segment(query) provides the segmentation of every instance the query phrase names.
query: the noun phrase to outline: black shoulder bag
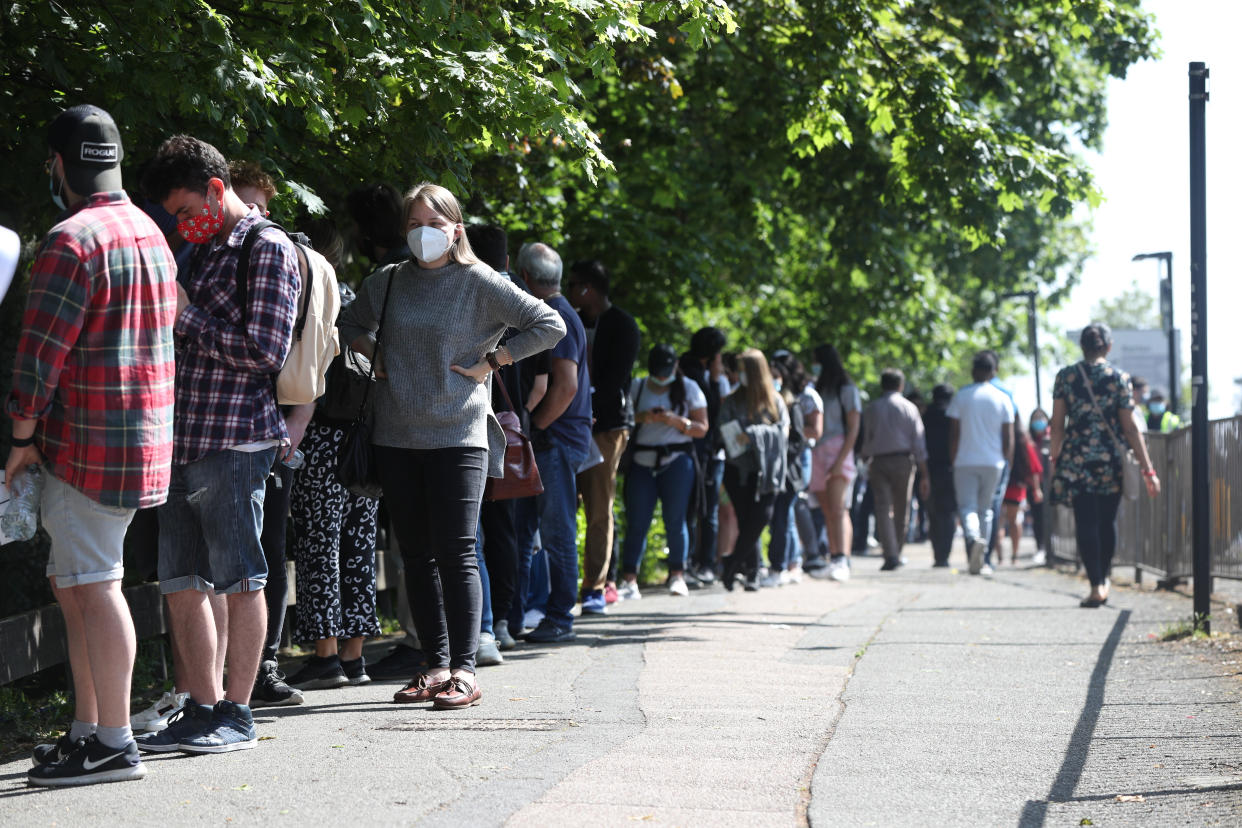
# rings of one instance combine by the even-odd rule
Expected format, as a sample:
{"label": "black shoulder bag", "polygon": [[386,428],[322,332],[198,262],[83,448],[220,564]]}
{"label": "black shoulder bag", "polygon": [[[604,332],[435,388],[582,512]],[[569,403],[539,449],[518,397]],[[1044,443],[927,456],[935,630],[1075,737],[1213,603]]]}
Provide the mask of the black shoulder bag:
{"label": "black shoulder bag", "polygon": [[392,266],[389,270],[376,336],[374,355],[369,367],[368,380],[359,409],[352,423],[346,427],[344,437],[338,449],[336,475],[339,483],[355,495],[372,498],[382,497],[382,488],[378,478],[372,441],[374,410],[369,400],[374,378],[375,362],[380,356],[380,344],[384,321],[396,266]]}

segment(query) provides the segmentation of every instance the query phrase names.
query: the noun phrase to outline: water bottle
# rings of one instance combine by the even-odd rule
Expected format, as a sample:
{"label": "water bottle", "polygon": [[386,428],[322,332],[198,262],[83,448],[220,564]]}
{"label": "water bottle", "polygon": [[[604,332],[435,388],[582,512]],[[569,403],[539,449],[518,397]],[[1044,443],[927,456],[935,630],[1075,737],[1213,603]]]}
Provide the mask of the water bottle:
{"label": "water bottle", "polygon": [[43,472],[40,466],[32,464],[9,485],[10,498],[7,508],[0,520],[0,528],[9,539],[15,541],[29,540],[35,535],[38,525],[39,506],[44,480]]}

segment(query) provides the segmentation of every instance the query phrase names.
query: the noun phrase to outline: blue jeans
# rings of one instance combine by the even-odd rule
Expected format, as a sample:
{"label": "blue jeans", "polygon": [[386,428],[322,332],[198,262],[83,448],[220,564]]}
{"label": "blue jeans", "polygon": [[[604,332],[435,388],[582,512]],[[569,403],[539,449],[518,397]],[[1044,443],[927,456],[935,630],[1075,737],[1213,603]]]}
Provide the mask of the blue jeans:
{"label": "blue jeans", "polygon": [[493,614],[491,598],[490,581],[483,552],[484,542],[481,520],[476,531],[476,556],[478,564],[481,585],[482,601],[480,628],[481,632],[491,633],[493,628]]}
{"label": "blue jeans", "polygon": [[973,541],[982,540],[987,544],[995,514],[991,504],[1003,468],[990,466],[958,466],[953,468],[953,479],[958,511],[968,552]]}
{"label": "blue jeans", "polygon": [[545,611],[549,589],[547,573],[546,556],[541,548],[538,508],[536,498],[528,497],[517,501],[515,505],[515,529],[518,559],[515,587],[509,614],[510,629],[516,632],[522,629],[525,612],[530,608]]}
{"label": "blue jeans", "polygon": [[539,516],[539,531],[547,557],[550,580],[550,591],[544,616],[560,628],[572,628],[573,622],[572,610],[576,602],[579,576],[578,566],[576,473],[587,455],[551,437],[549,447],[536,452],[536,459],[545,492],[535,498]]}
{"label": "blue jeans", "polygon": [[985,558],[986,563],[991,564],[992,551],[998,544],[999,527],[1000,521],[998,517],[1001,513],[1004,494],[1008,486],[1011,464],[1006,463],[999,478],[991,504],[991,510],[994,517],[988,537],[988,546]]}
{"label": "blue jeans", "polygon": [[[770,569],[778,572],[790,565],[801,562],[803,553],[797,530],[795,515],[795,508],[798,492],[786,486],[778,493],[774,506],[773,518],[770,528],[770,536],[768,554]],[[804,488],[809,482],[812,457],[811,449],[807,447],[799,456],[800,480],[800,488]]]}
{"label": "blue jeans", "polygon": [[625,486],[626,520],[626,533],[623,545],[623,575],[633,575],[637,573],[646,549],[648,530],[652,521],[657,500],[661,503],[666,536],[669,550],[668,565],[670,572],[684,571],[689,540],[689,533],[686,520],[690,498],[695,479],[695,465],[691,455],[683,452],[675,455],[663,468],[653,469],[636,463],[632,465]]}
{"label": "blue jeans", "polygon": [[266,483],[277,452],[274,447],[255,452],[221,450],[184,465],[173,464],[167,502],[159,507],[159,573],[161,593],[166,594],[192,589],[226,594],[264,589],[269,572],[261,541]]}

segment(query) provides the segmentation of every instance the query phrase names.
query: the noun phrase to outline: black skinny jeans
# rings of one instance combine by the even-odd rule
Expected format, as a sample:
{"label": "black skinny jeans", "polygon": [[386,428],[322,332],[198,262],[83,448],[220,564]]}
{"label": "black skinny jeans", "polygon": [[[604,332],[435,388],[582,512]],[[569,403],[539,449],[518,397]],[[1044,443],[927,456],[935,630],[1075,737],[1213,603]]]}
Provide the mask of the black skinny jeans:
{"label": "black skinny jeans", "polygon": [[375,453],[380,480],[403,557],[411,614],[430,669],[464,669],[474,673],[481,621],[481,586],[475,547],[481,500],[486,480],[488,453],[484,448],[454,448],[422,450],[377,446]]}
{"label": "black skinny jeans", "polygon": [[268,568],[268,577],[265,589],[265,601],[267,608],[267,625],[262,660],[276,660],[281,641],[286,612],[288,589],[286,562],[286,536],[291,494],[296,472],[277,460],[273,468],[273,475],[267,479],[266,484],[261,542]]}
{"label": "black skinny jeans", "polygon": [[1101,586],[1109,576],[1116,545],[1116,519],[1121,496],[1119,492],[1111,494],[1077,494],[1073,496],[1072,503],[1076,526],[1076,537],[1078,552],[1093,588]]}
{"label": "black skinny jeans", "polygon": [[738,525],[738,536],[731,556],[725,563],[726,577],[740,573],[749,578],[757,574],[760,563],[762,531],[771,523],[776,496],[775,492],[762,495],[756,499],[758,475],[753,473],[743,480],[735,464],[726,464],[723,485],[734,507]]}

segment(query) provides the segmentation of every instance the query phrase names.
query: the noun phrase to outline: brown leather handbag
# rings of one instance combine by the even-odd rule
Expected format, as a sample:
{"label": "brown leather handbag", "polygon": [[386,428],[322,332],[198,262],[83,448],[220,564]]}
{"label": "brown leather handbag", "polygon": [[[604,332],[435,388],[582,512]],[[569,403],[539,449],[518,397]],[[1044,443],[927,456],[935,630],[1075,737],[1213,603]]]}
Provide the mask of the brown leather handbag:
{"label": "brown leather handbag", "polygon": [[496,380],[509,410],[495,413],[505,435],[506,441],[503,478],[488,477],[483,500],[498,501],[534,496],[543,493],[544,489],[535,459],[533,447],[530,440],[522,431],[516,409],[499,374],[500,367],[493,355],[489,354],[488,358],[493,367]]}

